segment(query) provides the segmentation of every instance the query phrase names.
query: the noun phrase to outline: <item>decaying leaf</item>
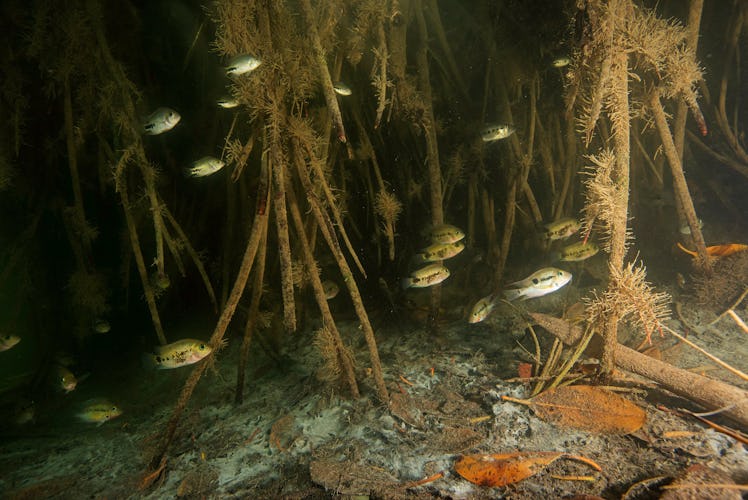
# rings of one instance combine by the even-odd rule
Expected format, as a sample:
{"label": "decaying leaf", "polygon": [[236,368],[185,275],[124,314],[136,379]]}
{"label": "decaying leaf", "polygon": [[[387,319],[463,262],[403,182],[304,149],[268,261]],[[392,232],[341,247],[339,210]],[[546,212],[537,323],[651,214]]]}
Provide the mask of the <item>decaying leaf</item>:
{"label": "decaying leaf", "polygon": [[517,452],[505,454],[479,454],[463,456],[455,463],[455,469],[458,474],[467,480],[477,485],[491,487],[500,487],[515,483],[532,476],[541,471],[557,459],[562,457],[584,462],[599,471],[600,467],[589,459],[560,452]]}
{"label": "decaying leaf", "polygon": [[536,452],[532,453],[490,454],[480,454],[464,456],[455,463],[455,469],[458,474],[467,480],[480,486],[497,487],[515,483],[536,474],[564,454],[560,452]]}
{"label": "decaying leaf", "polygon": [[505,397],[503,399],[530,405],[541,419],[557,425],[601,433],[628,434],[634,432],[643,426],[647,414],[635,404],[607,390],[590,386],[566,386],[549,390],[528,401]]}

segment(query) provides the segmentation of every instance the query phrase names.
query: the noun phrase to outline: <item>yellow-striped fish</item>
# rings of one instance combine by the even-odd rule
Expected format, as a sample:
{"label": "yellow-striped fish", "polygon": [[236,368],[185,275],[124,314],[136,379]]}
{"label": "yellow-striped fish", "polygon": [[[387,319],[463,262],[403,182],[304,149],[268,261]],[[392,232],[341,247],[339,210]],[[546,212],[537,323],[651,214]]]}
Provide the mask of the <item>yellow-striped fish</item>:
{"label": "yellow-striped fish", "polygon": [[418,252],[414,257],[414,261],[418,263],[436,262],[454,257],[464,250],[465,246],[461,241],[453,243],[439,243],[431,245]]}
{"label": "yellow-striped fish", "polygon": [[432,286],[442,282],[449,277],[450,273],[447,268],[440,264],[432,264],[412,272],[409,277],[403,278],[402,283],[402,288],[405,289],[413,287],[416,288],[420,288]]}
{"label": "yellow-striped fish", "polygon": [[507,299],[511,301],[521,298],[523,300],[542,296],[553,292],[565,286],[572,279],[572,274],[560,269],[550,267],[541,269],[532,274],[526,279],[515,282],[508,285],[508,289],[504,292]]}
{"label": "yellow-striped fish", "polygon": [[15,335],[9,334],[0,335],[0,352],[5,351],[10,349],[20,342],[21,338]]}
{"label": "yellow-striped fish", "polygon": [[146,353],[144,357],[145,364],[160,369],[172,369],[193,364],[201,360],[211,353],[212,349],[207,343],[200,340],[190,339],[184,339],[162,346],[158,346],[154,349],[155,353]]}
{"label": "yellow-striped fish", "polygon": [[572,218],[563,218],[544,225],[545,229],[545,235],[548,240],[552,241],[566,238],[578,232],[581,226],[580,222],[576,219]]}
{"label": "yellow-striped fish", "polygon": [[56,364],[52,371],[52,383],[56,388],[68,393],[74,390],[77,386],[78,380],[72,372],[64,366]]}
{"label": "yellow-striped fish", "polygon": [[579,242],[563,247],[558,255],[558,260],[568,262],[583,261],[595,255],[599,252],[599,248],[596,243],[588,241],[589,242]]}
{"label": "yellow-striped fish", "polygon": [[461,240],[465,237],[465,233],[462,230],[455,226],[447,224],[442,224],[431,228],[428,232],[428,237],[431,241],[432,244],[436,244],[440,243],[444,244],[455,243]]}
{"label": "yellow-striped fish", "polygon": [[474,305],[468,318],[468,323],[472,324],[484,321],[490,314],[493,310],[496,304],[496,297],[492,294],[481,299]]}
{"label": "yellow-striped fish", "polygon": [[96,400],[91,400],[84,404],[82,411],[78,414],[78,418],[83,421],[89,423],[95,423],[99,426],[123,414],[118,405],[112,403],[108,400],[104,399],[94,399]]}

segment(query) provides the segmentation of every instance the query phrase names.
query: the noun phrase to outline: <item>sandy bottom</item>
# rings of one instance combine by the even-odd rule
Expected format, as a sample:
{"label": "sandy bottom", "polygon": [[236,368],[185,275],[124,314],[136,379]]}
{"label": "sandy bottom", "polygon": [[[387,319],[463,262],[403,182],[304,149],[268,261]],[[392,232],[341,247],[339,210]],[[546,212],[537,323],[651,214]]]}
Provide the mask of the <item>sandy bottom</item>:
{"label": "sandy bottom", "polygon": [[[132,366],[80,384],[76,392],[50,405],[34,424],[19,427],[6,422],[0,447],[0,497],[7,498],[556,498],[585,494],[609,498],[659,498],[661,487],[693,465],[709,467],[719,480],[702,481],[748,483],[748,453],[736,440],[664,409],[694,406],[655,387],[630,380],[623,395],[647,411],[646,426],[632,435],[598,435],[545,423],[526,406],[501,401],[501,396],[526,397],[531,383],[507,380],[517,377],[517,367],[534,349],[511,308],[502,306],[483,324],[469,325],[458,317],[465,311],[448,311],[438,333],[429,333],[412,320],[413,314],[373,318],[391,400],[388,406],[376,398],[366,346],[356,322],[341,322],[340,331],[355,353],[361,397],[353,401],[344,386],[319,380],[322,361],[312,342],[311,327],[285,339],[281,363],[273,362],[258,348],[250,361],[244,404],[233,405],[239,340],[233,339],[198,384],[169,452],[163,473],[147,488],[140,490],[147,463],[191,368],[148,373]],[[579,462],[560,459],[526,480],[504,488],[480,487],[456,474],[453,463],[463,454],[513,452],[517,451],[555,451],[588,457],[601,466],[601,473]],[[689,337],[740,369],[744,359],[745,334],[728,319]],[[740,381],[669,337],[655,339],[664,360],[740,385]],[[105,395],[123,407],[124,415],[99,427],[77,421],[73,415],[84,400]],[[571,293],[526,302],[520,307],[557,314],[576,299]],[[713,317],[688,304],[681,309],[691,327],[707,324]],[[709,497],[703,487],[695,498],[729,498],[730,490],[720,490]],[[540,332],[544,354],[548,352],[550,335]],[[435,475],[439,478],[414,487],[413,482]],[[682,331],[679,320],[669,324]]]}

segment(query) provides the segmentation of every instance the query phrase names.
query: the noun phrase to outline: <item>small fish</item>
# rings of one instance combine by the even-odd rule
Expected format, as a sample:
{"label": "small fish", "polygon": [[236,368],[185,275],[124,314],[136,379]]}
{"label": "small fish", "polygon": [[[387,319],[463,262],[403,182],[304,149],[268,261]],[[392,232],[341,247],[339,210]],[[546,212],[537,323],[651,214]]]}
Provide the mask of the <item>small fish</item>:
{"label": "small fish", "polygon": [[66,393],[72,392],[77,386],[78,381],[74,374],[64,366],[56,364],[52,372],[54,386],[62,390]]}
{"label": "small fish", "polygon": [[160,107],[145,119],[143,126],[144,133],[147,135],[158,135],[168,131],[175,127],[179,122],[181,118],[180,114],[175,110],[165,107]]}
{"label": "small fish", "polygon": [[339,292],[339,288],[337,284],[330,280],[326,280],[322,282],[322,286],[324,291],[325,297],[327,300],[331,300],[337,296]]}
{"label": "small fish", "polygon": [[238,107],[240,103],[239,103],[238,99],[228,95],[221,97],[216,101],[217,105],[221,107],[226,109],[230,109]]}
{"label": "small fish", "polygon": [[414,260],[419,263],[435,262],[451,258],[457,255],[463,251],[465,247],[463,242],[459,241],[454,243],[437,243],[429,246],[422,250],[414,256]]}
{"label": "small fish", "polygon": [[682,273],[678,272],[676,274],[676,282],[677,286],[681,289],[685,289],[687,284],[687,281],[685,277]]}
{"label": "small fish", "polygon": [[143,360],[146,364],[159,369],[172,369],[196,363],[204,358],[212,352],[212,348],[206,343],[202,341],[193,339],[184,339],[162,346],[158,346],[154,349],[155,353],[146,353]]}
{"label": "small fish", "polygon": [[432,244],[446,244],[455,243],[461,240],[465,237],[465,233],[460,229],[452,225],[447,224],[443,224],[431,228],[427,234]]}
{"label": "small fish", "polygon": [[511,301],[521,298],[524,300],[531,298],[539,297],[553,292],[565,286],[572,278],[571,273],[555,268],[550,267],[541,269],[530,275],[528,278],[509,284],[510,289],[505,290],[505,297]]}
{"label": "small fish", "polygon": [[83,421],[89,423],[96,423],[98,427],[102,425],[106,422],[123,414],[122,410],[116,405],[105,399],[99,399],[95,400],[91,400],[85,404],[82,410],[78,415],[78,418]]}
{"label": "small fish", "polygon": [[151,281],[155,289],[160,292],[163,292],[169,288],[171,283],[168,274],[157,271],[151,275]]}
{"label": "small fish", "polygon": [[573,218],[563,218],[556,221],[544,225],[545,229],[545,235],[547,240],[551,241],[568,238],[570,236],[578,232],[581,226],[580,222]]}
{"label": "small fish", "polygon": [[67,367],[70,367],[76,364],[74,357],[68,352],[64,351],[57,351],[54,355],[53,359],[56,364]]}
{"label": "small fish", "polygon": [[0,335],[0,352],[5,351],[10,349],[20,342],[21,338],[15,335],[9,334]]}
{"label": "small fish", "polygon": [[[686,235],[690,235],[691,231],[690,227],[688,223],[684,223],[679,229],[680,234]],[[704,227],[704,223],[701,219],[697,219],[697,221],[699,229],[701,229]]]}
{"label": "small fish", "polygon": [[211,175],[222,169],[226,165],[223,161],[211,156],[206,156],[192,163],[191,167],[187,171],[186,175],[189,177],[203,177]]}
{"label": "small fish", "polygon": [[101,318],[97,318],[93,324],[93,328],[94,332],[101,334],[106,334],[111,330],[111,326],[109,322],[105,319]]}
{"label": "small fish", "polygon": [[344,83],[339,81],[340,82],[334,82],[333,84],[333,88],[336,93],[342,96],[348,96],[352,95],[352,90],[349,86]]}
{"label": "small fish", "polygon": [[441,264],[432,264],[412,272],[409,277],[403,278],[402,283],[402,288],[407,289],[412,287],[416,288],[420,288],[432,286],[442,282],[450,276],[449,270]]}
{"label": "small fish", "polygon": [[496,304],[496,297],[492,294],[482,298],[474,305],[468,318],[468,323],[472,324],[482,322],[488,317],[493,310]]}
{"label": "small fish", "polygon": [[515,132],[515,126],[508,124],[486,124],[481,131],[481,137],[484,142],[490,142],[507,138]]}
{"label": "small fish", "polygon": [[231,59],[226,67],[226,74],[231,77],[235,77],[249,73],[255,70],[261,65],[261,61],[257,58],[248,54],[242,54]]}
{"label": "small fish", "polygon": [[573,262],[585,260],[595,255],[599,252],[599,248],[596,243],[588,241],[589,242],[579,242],[565,246],[561,250],[558,255],[558,260],[566,262]]}
{"label": "small fish", "polygon": [[36,416],[35,405],[34,400],[23,400],[15,407],[13,422],[18,426],[22,426],[34,422]]}
{"label": "small fish", "polygon": [[570,57],[566,55],[562,55],[553,59],[551,63],[551,66],[555,68],[562,68],[567,66],[571,63],[571,59]]}

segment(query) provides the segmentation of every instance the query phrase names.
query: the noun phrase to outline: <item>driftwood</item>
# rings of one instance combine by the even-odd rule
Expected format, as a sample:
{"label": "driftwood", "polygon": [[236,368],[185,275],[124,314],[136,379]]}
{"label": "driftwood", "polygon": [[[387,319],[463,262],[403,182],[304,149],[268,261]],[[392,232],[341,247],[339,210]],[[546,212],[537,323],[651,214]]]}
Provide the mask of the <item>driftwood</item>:
{"label": "driftwood", "polygon": [[[725,409],[721,413],[743,426],[748,426],[748,392],[737,387],[678,368],[640,353],[618,343],[615,349],[615,362],[618,367],[645,377],[656,382],[666,389],[711,410]],[[540,313],[528,313],[534,322],[548,331],[568,345],[576,344],[582,338],[583,332],[581,328],[562,319]]]}

